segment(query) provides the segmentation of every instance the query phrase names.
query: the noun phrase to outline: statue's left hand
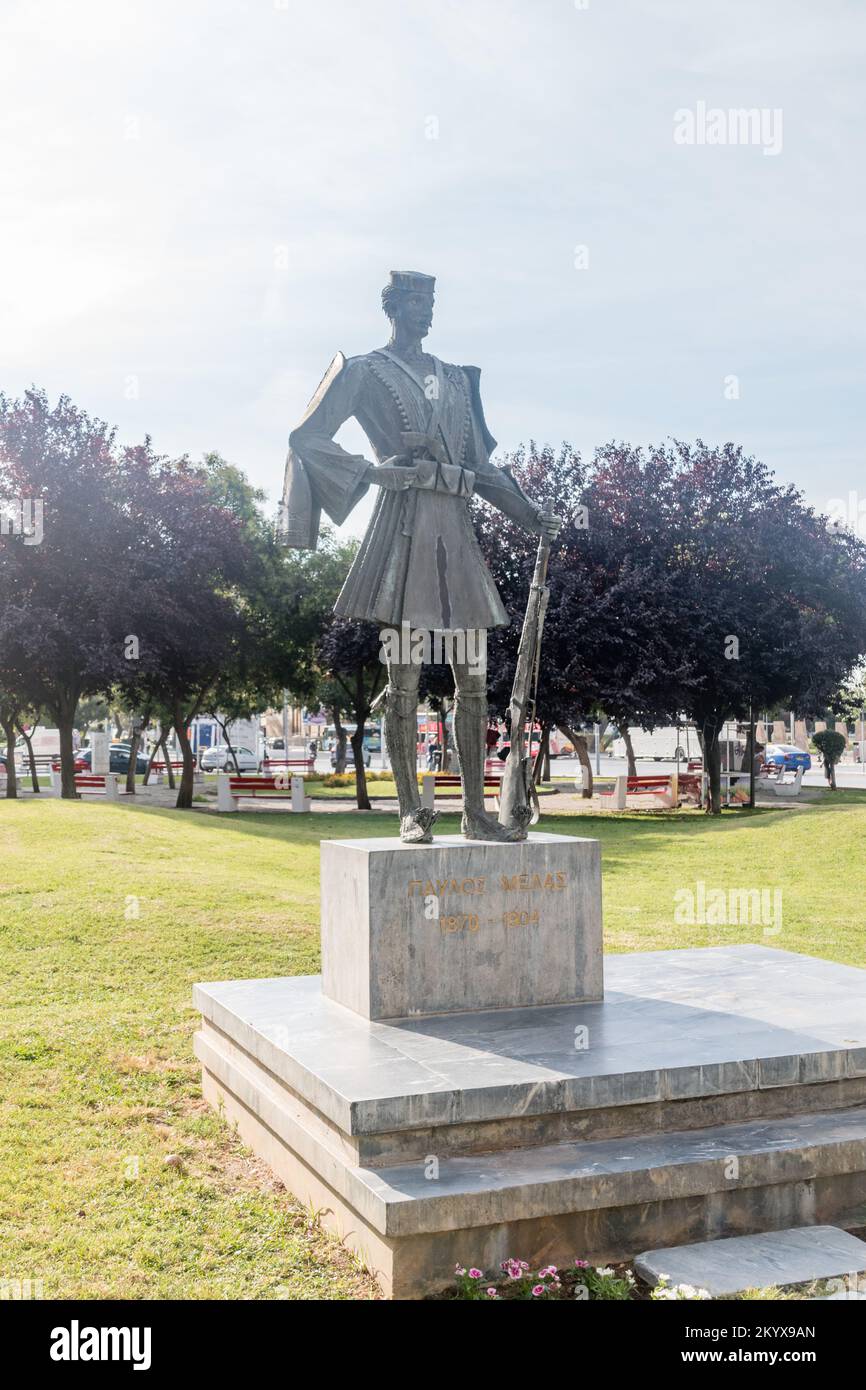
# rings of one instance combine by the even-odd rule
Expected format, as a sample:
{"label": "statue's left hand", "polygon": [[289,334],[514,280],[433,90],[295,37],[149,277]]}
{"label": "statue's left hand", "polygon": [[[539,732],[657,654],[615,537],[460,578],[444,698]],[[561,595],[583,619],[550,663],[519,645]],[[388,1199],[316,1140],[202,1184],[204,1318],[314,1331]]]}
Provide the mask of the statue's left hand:
{"label": "statue's left hand", "polygon": [[562,519],[556,514],[539,510],[536,515],[536,519],[539,527],[539,534],[552,541],[556,539],[558,533],[562,525]]}

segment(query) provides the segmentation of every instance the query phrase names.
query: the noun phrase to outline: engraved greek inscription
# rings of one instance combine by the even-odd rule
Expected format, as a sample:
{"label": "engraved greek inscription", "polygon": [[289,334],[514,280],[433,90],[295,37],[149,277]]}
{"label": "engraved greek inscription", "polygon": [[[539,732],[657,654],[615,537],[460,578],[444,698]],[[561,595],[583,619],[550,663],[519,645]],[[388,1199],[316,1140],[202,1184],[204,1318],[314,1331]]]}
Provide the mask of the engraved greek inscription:
{"label": "engraved greek inscription", "polygon": [[567,875],[561,871],[542,875],[538,873],[529,874],[501,875],[500,880],[501,888],[505,891],[552,891],[556,892],[564,890],[567,885]]}

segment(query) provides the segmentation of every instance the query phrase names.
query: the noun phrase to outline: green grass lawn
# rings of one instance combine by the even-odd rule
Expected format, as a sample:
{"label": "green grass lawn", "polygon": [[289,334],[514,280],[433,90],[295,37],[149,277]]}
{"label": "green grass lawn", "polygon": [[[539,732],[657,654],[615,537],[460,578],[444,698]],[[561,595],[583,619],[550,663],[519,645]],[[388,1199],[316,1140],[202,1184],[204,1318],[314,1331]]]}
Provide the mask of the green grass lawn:
{"label": "green grass lawn", "polygon": [[[189,1000],[193,981],[313,972],[318,968],[318,845],[320,838],[393,833],[393,818],[380,813],[214,814],[30,799],[0,805],[0,1278],[41,1279],[44,1297],[181,1298],[374,1298],[372,1279],[291,1198],[202,1102],[191,1040],[197,1021]],[[765,944],[866,966],[866,793],[844,792],[811,806],[728,813],[715,823],[699,815],[544,816],[540,827],[602,840],[605,932],[609,952],[764,940],[761,927],[692,927],[674,924],[674,892],[702,880],[708,887],[782,888],[783,928]],[[455,831],[457,817],[444,816],[440,828]]]}

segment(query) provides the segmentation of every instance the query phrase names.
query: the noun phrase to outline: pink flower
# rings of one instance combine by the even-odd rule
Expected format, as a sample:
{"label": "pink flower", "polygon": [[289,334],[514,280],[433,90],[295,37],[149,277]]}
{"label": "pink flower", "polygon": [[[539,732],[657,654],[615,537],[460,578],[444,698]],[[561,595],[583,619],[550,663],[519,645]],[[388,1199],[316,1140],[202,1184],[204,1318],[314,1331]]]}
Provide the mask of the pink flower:
{"label": "pink flower", "polygon": [[545,1291],[543,1284],[536,1284],[532,1289],[532,1293],[533,1297],[538,1297],[542,1295]]}
{"label": "pink flower", "polygon": [[486,1291],[488,1297],[496,1299],[498,1297],[498,1293],[495,1287],[488,1287]]}
{"label": "pink flower", "polygon": [[483,1278],[483,1271],[476,1268],[471,1268],[468,1272],[470,1278],[475,1279],[479,1279]]}
{"label": "pink flower", "polygon": [[585,1260],[579,1259],[575,1259],[574,1263],[577,1268],[589,1268],[589,1262]]}
{"label": "pink flower", "polygon": [[458,1263],[455,1267],[455,1274],[458,1276],[464,1276],[466,1273],[465,1267],[461,1267]]}

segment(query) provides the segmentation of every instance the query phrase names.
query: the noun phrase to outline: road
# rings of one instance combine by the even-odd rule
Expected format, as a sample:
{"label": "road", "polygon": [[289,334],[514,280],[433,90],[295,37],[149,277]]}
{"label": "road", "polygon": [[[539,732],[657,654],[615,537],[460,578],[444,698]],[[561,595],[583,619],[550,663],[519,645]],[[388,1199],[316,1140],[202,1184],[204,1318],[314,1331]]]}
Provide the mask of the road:
{"label": "road", "polygon": [[[838,786],[866,790],[866,764],[861,765],[848,762],[837,767],[836,778]],[[576,780],[580,773],[580,762],[575,758],[556,758],[551,761],[551,774],[556,779],[566,778]],[[600,774],[603,778],[627,774],[627,761],[602,754],[600,761]],[[670,773],[676,771],[676,763],[672,761],[658,761],[637,759],[638,776],[663,772]],[[817,787],[826,785],[823,769],[814,763],[812,769],[806,773],[803,779],[803,785]],[[324,774],[331,771],[330,755],[319,753],[316,758],[316,771]],[[382,764],[381,755],[374,754],[370,768],[375,771],[381,770]],[[680,763],[680,769],[685,772],[685,765]],[[595,760],[593,756],[592,764],[595,771]]]}

